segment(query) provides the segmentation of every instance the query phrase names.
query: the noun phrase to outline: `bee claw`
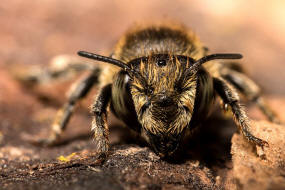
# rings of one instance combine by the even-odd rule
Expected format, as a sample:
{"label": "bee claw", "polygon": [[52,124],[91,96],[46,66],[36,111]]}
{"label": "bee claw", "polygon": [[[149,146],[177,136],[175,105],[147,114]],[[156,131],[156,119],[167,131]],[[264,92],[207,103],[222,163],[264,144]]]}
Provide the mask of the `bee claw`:
{"label": "bee claw", "polygon": [[102,160],[106,160],[107,156],[108,156],[108,152],[98,152],[98,159]]}
{"label": "bee claw", "polygon": [[269,143],[265,141],[263,141],[262,144],[262,148],[265,147],[269,147]]}
{"label": "bee claw", "polygon": [[266,141],[260,139],[256,139],[254,143],[259,146],[263,149],[265,147],[269,147],[269,143]]}

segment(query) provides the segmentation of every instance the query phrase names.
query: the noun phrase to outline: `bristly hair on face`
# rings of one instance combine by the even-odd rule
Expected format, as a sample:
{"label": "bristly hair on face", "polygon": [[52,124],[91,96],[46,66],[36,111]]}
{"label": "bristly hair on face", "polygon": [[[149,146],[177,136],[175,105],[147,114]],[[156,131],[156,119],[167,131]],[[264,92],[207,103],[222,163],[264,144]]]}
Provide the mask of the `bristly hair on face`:
{"label": "bristly hair on face", "polygon": [[[147,87],[148,85],[147,81],[144,76],[129,66],[128,64],[116,59],[92,53],[84,51],[80,51],[79,50],[78,55],[83,57],[95,60],[112,64],[122,68],[125,71],[132,77],[133,76],[137,77],[144,86]],[[241,59],[242,55],[240,54],[233,53],[229,54],[213,54],[207,55],[203,57],[198,60],[194,60],[194,61],[193,65],[186,70],[185,73],[190,74],[196,74],[199,70],[200,69],[202,64],[209,61],[219,59]],[[188,59],[192,59],[192,58],[185,56],[180,55],[176,55],[177,58],[184,57]],[[140,59],[147,58],[145,57],[141,57]]]}

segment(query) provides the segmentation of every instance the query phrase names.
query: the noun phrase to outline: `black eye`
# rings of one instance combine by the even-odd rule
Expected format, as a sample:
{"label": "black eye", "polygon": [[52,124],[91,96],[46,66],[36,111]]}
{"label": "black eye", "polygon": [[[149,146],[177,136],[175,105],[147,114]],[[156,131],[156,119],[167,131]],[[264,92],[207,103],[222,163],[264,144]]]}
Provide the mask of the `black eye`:
{"label": "black eye", "polygon": [[160,67],[166,66],[166,64],[167,64],[165,59],[161,59],[157,61],[157,65]]}
{"label": "black eye", "polygon": [[154,90],[152,86],[151,88],[150,86],[146,88],[146,94],[148,95],[152,95]]}

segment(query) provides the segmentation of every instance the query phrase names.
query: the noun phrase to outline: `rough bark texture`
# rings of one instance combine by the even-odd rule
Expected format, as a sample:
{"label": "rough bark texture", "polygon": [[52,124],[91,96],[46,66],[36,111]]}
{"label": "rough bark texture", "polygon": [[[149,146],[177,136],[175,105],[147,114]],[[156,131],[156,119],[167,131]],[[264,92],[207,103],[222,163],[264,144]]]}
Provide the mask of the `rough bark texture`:
{"label": "rough bark texture", "polygon": [[[82,107],[75,115],[62,139],[62,145],[50,148],[43,148],[35,146],[29,143],[30,139],[43,138],[48,134],[50,122],[54,116],[56,109],[46,102],[41,100],[34,94],[26,94],[21,86],[8,75],[5,71],[1,71],[2,81],[0,85],[6,89],[3,93],[7,98],[1,102],[0,127],[0,159],[0,187],[4,189],[88,189],[92,188],[97,189],[260,189],[283,189],[285,182],[285,157],[284,153],[285,141],[285,126],[276,125],[266,121],[252,121],[252,130],[255,135],[268,141],[270,147],[262,149],[251,145],[239,134],[235,133],[235,126],[231,119],[226,119],[220,114],[214,114],[191,139],[186,140],[173,160],[162,160],[147,147],[132,143],[136,142],[132,135],[126,135],[130,133],[111,117],[111,153],[105,162],[97,158],[95,150],[95,144],[91,139],[91,135],[88,128],[90,124],[87,110]],[[284,100],[279,98],[269,100],[275,109],[280,105],[279,111],[283,114]],[[259,118],[257,109],[251,109],[250,114]],[[217,112],[221,111],[217,107]]]}
{"label": "rough bark texture", "polygon": [[268,122],[262,121],[260,122],[256,122],[252,125],[252,129],[256,135],[268,141],[269,147],[264,149],[252,147],[239,135],[235,134],[232,139],[232,149],[231,149],[233,164],[233,178],[240,189],[274,189],[278,187],[280,189],[285,189],[285,180],[284,176],[285,168],[285,133],[284,126],[275,125]]}

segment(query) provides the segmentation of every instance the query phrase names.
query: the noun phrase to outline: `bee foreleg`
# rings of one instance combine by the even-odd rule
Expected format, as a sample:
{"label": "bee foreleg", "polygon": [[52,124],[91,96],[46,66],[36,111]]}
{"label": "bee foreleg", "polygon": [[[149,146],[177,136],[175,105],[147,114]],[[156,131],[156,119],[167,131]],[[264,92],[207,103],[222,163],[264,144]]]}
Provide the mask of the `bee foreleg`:
{"label": "bee foreleg", "polygon": [[11,71],[15,78],[16,78],[21,82],[27,85],[39,85],[49,83],[59,79],[64,79],[66,80],[71,79],[78,74],[84,71],[90,70],[94,69],[94,65],[93,65],[89,63],[85,63],[79,58],[71,56],[66,56],[62,55],[64,56],[58,56],[51,61],[48,65],[47,67],[43,68],[40,66],[35,66],[19,68],[18,67],[14,69]]}
{"label": "bee foreleg", "polygon": [[98,82],[98,75],[99,69],[93,71],[84,78],[82,79],[71,88],[70,94],[68,98],[68,100],[61,109],[59,109],[52,125],[52,130],[50,135],[48,139],[40,140],[39,144],[48,145],[48,146],[56,144],[62,132],[66,127],[69,120],[74,110],[76,102],[85,97],[90,90],[94,84]]}
{"label": "bee foreleg", "polygon": [[215,90],[222,99],[224,103],[224,104],[228,104],[231,108],[232,113],[237,126],[239,126],[242,133],[248,141],[252,142],[253,143],[262,147],[269,144],[267,142],[252,135],[250,131],[250,121],[243,107],[241,106],[239,101],[239,97],[235,89],[227,82],[221,78],[214,78],[214,86]]}
{"label": "bee foreleg", "polygon": [[242,94],[244,94],[247,99],[257,104],[259,108],[269,120],[275,123],[281,123],[279,119],[272,109],[270,108],[264,99],[261,95],[260,88],[249,78],[245,75],[241,73],[232,70],[227,72],[223,77],[236,87]]}
{"label": "bee foreleg", "polygon": [[97,145],[97,149],[101,157],[106,157],[107,151],[108,153],[109,144],[109,140],[108,138],[109,134],[109,130],[107,124],[107,108],[109,101],[110,103],[112,86],[113,85],[109,84],[105,86],[104,86],[101,91],[97,97],[95,102],[92,107],[92,113],[94,114],[94,118],[92,122],[92,127],[91,129],[94,133],[94,140],[96,141]]}

